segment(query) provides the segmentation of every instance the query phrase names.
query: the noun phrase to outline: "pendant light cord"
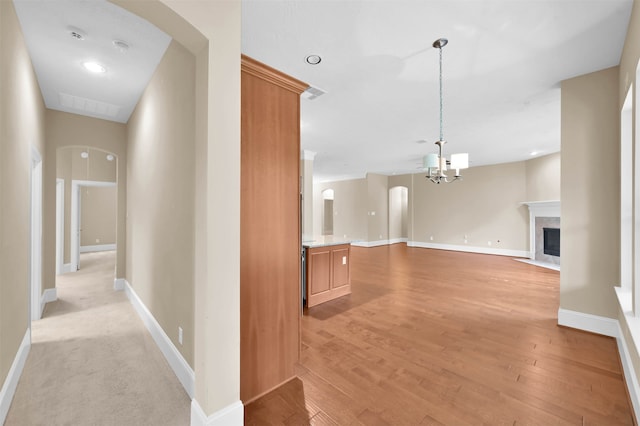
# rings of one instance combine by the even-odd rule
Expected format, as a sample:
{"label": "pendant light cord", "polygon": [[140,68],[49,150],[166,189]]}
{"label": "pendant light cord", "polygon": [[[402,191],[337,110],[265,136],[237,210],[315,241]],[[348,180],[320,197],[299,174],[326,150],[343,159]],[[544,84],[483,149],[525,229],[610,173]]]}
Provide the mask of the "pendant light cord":
{"label": "pendant light cord", "polygon": [[443,137],[443,84],[442,79],[443,81],[442,74],[442,45],[439,49],[439,79],[440,101],[440,141],[444,140]]}

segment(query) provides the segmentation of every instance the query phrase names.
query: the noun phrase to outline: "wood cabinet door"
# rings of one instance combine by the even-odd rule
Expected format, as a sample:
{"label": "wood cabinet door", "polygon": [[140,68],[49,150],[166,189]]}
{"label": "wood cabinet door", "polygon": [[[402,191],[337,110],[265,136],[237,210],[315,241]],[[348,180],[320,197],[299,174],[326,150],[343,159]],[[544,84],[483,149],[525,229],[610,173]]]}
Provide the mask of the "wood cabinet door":
{"label": "wood cabinet door", "polygon": [[331,283],[331,264],[332,252],[329,250],[324,250],[320,251],[313,251],[310,253],[309,272],[309,278],[308,282],[311,284],[309,290],[309,296],[314,296],[330,290],[332,286]]}
{"label": "wood cabinet door", "polygon": [[336,288],[351,284],[349,274],[350,269],[349,266],[349,248],[344,248],[342,249],[337,249],[332,251],[332,259],[333,263],[332,274],[332,288]]}

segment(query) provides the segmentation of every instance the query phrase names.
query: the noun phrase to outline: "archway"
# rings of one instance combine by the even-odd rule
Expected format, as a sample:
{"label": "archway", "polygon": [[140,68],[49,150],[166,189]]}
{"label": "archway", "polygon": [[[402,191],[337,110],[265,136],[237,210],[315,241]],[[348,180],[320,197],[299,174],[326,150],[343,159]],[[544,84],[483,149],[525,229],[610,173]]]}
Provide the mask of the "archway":
{"label": "archway", "polygon": [[403,186],[398,186],[389,189],[389,239],[391,243],[398,242],[406,242],[408,239],[408,188]]}

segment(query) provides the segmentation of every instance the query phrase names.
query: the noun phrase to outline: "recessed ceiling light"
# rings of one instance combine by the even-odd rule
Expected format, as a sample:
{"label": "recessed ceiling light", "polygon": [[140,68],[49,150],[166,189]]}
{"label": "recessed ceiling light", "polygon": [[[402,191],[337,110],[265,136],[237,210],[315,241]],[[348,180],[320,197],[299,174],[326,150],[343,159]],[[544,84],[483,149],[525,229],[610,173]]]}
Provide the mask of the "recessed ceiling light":
{"label": "recessed ceiling light", "polygon": [[122,53],[126,52],[129,48],[129,46],[126,42],[119,40],[113,40],[113,42],[112,42],[115,48]]}
{"label": "recessed ceiling light", "polygon": [[320,63],[322,59],[319,55],[313,54],[312,55],[308,55],[305,59],[306,62],[311,65],[316,65]]}
{"label": "recessed ceiling light", "polygon": [[86,159],[89,157],[89,153],[85,151],[82,151],[80,154],[81,158]]}
{"label": "recessed ceiling light", "polygon": [[83,66],[89,71],[95,73],[104,73],[106,72],[106,68],[98,63],[93,61],[89,61],[87,62],[83,62]]}
{"label": "recessed ceiling light", "polygon": [[106,158],[108,161],[112,161],[114,160],[114,156],[112,154],[108,154],[106,157]]}

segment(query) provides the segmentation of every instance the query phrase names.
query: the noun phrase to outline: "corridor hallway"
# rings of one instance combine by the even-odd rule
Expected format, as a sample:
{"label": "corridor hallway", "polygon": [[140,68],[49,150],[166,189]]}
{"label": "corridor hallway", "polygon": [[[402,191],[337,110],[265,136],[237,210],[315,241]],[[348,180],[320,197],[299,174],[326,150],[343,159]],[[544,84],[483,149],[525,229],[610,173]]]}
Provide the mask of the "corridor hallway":
{"label": "corridor hallway", "polygon": [[188,425],[190,421],[190,399],[131,305],[123,291],[113,291],[115,251],[81,254],[81,271],[57,276],[57,301],[47,304],[41,320],[32,323],[32,346],[4,426],[60,425]]}

